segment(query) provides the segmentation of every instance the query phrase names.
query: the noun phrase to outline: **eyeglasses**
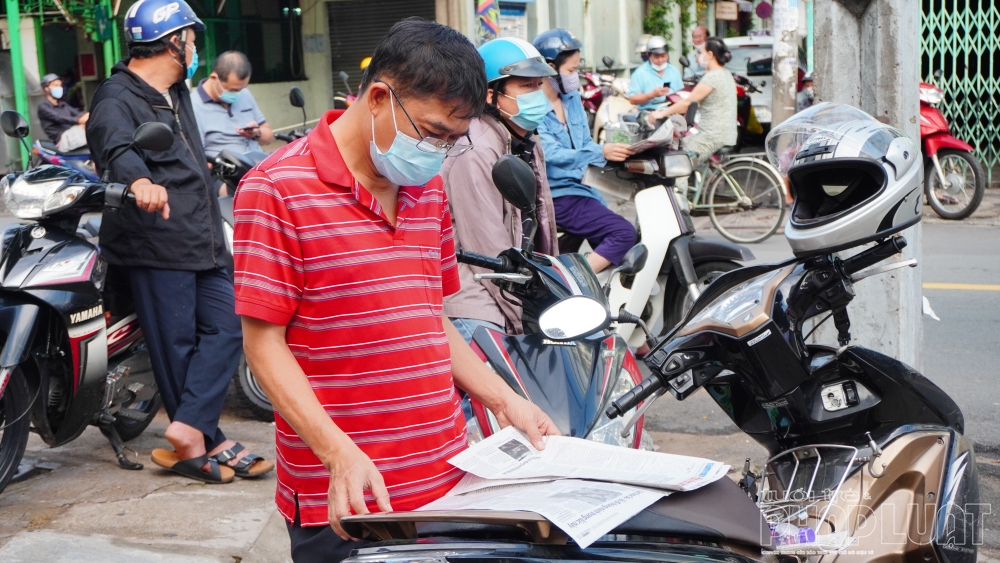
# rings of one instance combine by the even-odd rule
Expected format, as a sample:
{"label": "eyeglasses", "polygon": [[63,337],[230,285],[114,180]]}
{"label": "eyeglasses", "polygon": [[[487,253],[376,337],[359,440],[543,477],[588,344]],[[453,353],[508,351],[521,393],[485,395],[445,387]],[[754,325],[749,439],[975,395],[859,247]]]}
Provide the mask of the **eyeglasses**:
{"label": "eyeglasses", "polygon": [[420,141],[416,144],[417,149],[424,152],[433,153],[445,152],[446,156],[456,157],[466,153],[474,147],[471,142],[471,138],[467,133],[465,136],[468,143],[448,143],[434,137],[424,136],[409,115],[398,96],[390,85],[381,80],[375,80],[375,81],[386,85],[415,130],[420,138]]}

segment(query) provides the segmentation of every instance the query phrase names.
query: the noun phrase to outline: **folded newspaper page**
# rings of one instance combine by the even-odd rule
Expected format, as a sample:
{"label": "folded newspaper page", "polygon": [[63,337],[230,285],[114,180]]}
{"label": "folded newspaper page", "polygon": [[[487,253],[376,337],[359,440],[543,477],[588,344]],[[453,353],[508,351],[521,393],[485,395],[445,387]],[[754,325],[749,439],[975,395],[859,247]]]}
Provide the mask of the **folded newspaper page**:
{"label": "folded newspaper page", "polygon": [[520,482],[457,495],[453,491],[441,498],[418,509],[420,511],[449,510],[490,510],[535,512],[546,518],[575,541],[581,548],[585,548],[668,493],[612,483],[586,481],[571,479],[562,479],[548,482],[524,484]]}
{"label": "folded newspaper page", "polygon": [[575,478],[626,484],[676,491],[690,491],[716,481],[728,473],[729,466],[722,463],[700,458],[637,450],[603,444],[578,438],[551,436],[545,437],[545,450],[537,451],[525,435],[513,427],[508,427],[449,459],[450,463],[463,470],[485,479]]}

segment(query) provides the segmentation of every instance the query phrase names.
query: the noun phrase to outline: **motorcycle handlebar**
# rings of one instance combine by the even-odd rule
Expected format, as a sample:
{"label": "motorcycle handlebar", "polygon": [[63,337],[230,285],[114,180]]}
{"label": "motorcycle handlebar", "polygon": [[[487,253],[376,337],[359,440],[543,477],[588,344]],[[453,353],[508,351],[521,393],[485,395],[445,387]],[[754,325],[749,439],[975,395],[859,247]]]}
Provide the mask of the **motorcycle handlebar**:
{"label": "motorcycle handlebar", "polygon": [[644,380],[638,385],[631,390],[614,401],[607,409],[605,413],[609,419],[613,419],[623,415],[630,410],[636,407],[641,402],[664,387],[664,384],[660,378],[654,375]]}
{"label": "motorcycle handlebar", "polygon": [[907,246],[907,242],[904,237],[900,236],[888,239],[879,243],[875,246],[843,261],[842,267],[845,274],[849,277],[858,272],[885,260],[901,252]]}
{"label": "motorcycle handlebar", "polygon": [[279,140],[283,141],[287,143],[291,143],[297,139],[295,136],[283,133],[274,132],[274,137]]}
{"label": "motorcycle handlebar", "polygon": [[461,249],[456,251],[456,258],[458,262],[471,265],[501,273],[510,273],[514,271],[505,257],[494,258]]}

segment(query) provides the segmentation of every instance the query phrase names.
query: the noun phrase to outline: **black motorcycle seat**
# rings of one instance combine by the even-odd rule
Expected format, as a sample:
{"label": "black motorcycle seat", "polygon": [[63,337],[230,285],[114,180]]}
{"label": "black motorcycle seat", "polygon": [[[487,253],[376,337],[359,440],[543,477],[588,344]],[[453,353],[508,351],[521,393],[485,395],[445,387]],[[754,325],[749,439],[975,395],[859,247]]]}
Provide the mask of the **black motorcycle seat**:
{"label": "black motorcycle seat", "polygon": [[64,156],[90,156],[89,149],[85,147],[66,152],[59,152],[55,143],[45,140],[39,140],[40,146],[46,150],[51,151]]}
{"label": "black motorcycle seat", "polygon": [[[736,543],[757,548],[767,548],[771,546],[770,529],[756,505],[731,479],[725,477],[695,491],[674,493],[648,507],[610,532],[616,535],[695,539]],[[473,539],[525,539],[523,530],[491,524],[429,522],[416,524],[419,537],[442,536],[459,537]]]}
{"label": "black motorcycle seat", "polygon": [[223,196],[219,198],[219,202],[220,210],[223,220],[231,226],[234,226],[234,209],[233,204],[234,198],[231,196]]}

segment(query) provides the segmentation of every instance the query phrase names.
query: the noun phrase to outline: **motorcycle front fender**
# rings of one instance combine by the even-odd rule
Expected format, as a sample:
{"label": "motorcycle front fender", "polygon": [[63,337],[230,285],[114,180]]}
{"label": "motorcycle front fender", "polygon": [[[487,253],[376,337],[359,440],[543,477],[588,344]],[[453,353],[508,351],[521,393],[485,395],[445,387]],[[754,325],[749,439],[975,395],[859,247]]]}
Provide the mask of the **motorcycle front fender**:
{"label": "motorcycle front fender", "polygon": [[0,355],[0,367],[5,368],[13,367],[23,362],[28,358],[30,345],[34,336],[36,323],[40,310],[39,306],[35,304],[24,302],[8,304],[6,297],[0,303],[0,332],[5,333],[7,337]]}
{"label": "motorcycle front fender", "polygon": [[960,140],[950,134],[944,133],[926,137],[922,139],[926,157],[931,157],[937,154],[941,149],[951,149],[973,153],[974,149],[971,145]]}

